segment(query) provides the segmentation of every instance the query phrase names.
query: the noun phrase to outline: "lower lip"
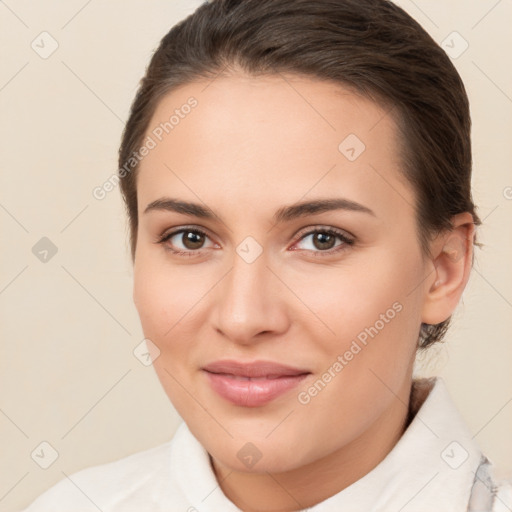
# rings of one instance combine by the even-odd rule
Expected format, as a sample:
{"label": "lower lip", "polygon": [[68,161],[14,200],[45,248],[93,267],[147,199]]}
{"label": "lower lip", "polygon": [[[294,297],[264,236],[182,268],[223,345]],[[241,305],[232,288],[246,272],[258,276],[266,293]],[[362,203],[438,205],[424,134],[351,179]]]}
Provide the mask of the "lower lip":
{"label": "lower lip", "polygon": [[294,376],[286,376],[270,379],[241,380],[225,374],[217,374],[205,371],[210,384],[214,391],[224,398],[237,406],[250,407],[256,407],[264,405],[299,385],[299,383],[307,377],[307,374],[303,374]]}

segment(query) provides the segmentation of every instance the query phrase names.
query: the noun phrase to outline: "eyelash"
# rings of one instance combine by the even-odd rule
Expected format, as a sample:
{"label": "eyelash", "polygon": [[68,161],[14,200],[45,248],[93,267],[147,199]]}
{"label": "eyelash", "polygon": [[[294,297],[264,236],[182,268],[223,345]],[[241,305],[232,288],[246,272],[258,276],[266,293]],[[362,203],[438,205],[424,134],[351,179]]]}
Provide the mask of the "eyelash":
{"label": "eyelash", "polygon": [[[343,242],[339,245],[329,250],[318,250],[314,251],[305,249],[301,250],[311,253],[316,257],[326,257],[347,249],[347,246],[352,246],[355,242],[354,238],[350,238],[343,232],[331,227],[325,228],[318,227],[304,233],[295,243],[298,243],[308,236],[320,233],[332,235],[337,237]],[[183,227],[179,229],[162,235],[157,239],[156,243],[164,245],[169,240],[177,234],[190,232],[208,237],[208,234],[202,230],[197,228],[191,228]],[[201,249],[184,251],[176,250],[166,246],[165,249],[178,256],[193,257],[201,253]]]}

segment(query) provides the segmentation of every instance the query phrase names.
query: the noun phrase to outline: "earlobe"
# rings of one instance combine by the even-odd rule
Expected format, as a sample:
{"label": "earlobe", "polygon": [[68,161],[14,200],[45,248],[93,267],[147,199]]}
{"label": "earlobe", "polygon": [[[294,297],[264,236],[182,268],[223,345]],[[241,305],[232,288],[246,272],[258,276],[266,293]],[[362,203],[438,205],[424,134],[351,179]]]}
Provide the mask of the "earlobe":
{"label": "earlobe", "polygon": [[437,324],[449,318],[457,306],[469,278],[472,263],[475,228],[472,216],[467,212],[455,216],[452,220],[452,230],[441,233],[432,243],[431,249],[433,269],[427,283],[426,293],[422,313],[422,323]]}

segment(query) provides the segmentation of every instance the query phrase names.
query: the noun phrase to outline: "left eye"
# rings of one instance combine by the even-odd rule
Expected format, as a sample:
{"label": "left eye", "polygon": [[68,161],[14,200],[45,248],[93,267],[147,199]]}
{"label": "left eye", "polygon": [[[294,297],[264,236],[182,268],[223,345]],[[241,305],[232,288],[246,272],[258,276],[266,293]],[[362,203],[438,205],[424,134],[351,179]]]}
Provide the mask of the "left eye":
{"label": "left eye", "polygon": [[340,248],[344,248],[344,246],[353,244],[353,240],[351,239],[343,233],[330,229],[319,229],[305,234],[299,241],[299,245],[302,242],[309,241],[300,249],[316,252],[327,252],[329,251],[334,252]]}

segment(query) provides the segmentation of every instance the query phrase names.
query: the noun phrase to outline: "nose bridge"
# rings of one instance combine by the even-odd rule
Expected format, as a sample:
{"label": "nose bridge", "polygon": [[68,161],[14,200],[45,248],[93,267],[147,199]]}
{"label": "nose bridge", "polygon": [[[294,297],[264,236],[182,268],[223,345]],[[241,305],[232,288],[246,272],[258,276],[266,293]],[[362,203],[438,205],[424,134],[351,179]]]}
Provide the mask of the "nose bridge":
{"label": "nose bridge", "polygon": [[269,261],[262,247],[258,249],[252,240],[240,243],[233,255],[232,266],[230,271],[223,280],[216,302],[217,314],[216,318],[217,328],[229,337],[240,342],[249,342],[257,333],[278,330],[283,327],[284,311],[276,299],[276,294],[269,291],[275,289],[276,283],[271,282],[276,279],[268,267]]}
{"label": "nose bridge", "polygon": [[242,315],[241,319],[246,313],[248,307],[255,313],[266,303],[267,288],[269,279],[272,275],[267,266],[268,264],[266,255],[261,254],[255,259],[246,257],[252,252],[243,253],[238,246],[236,253],[233,258],[232,269],[227,278],[226,286],[224,292],[226,300],[232,311]]}

